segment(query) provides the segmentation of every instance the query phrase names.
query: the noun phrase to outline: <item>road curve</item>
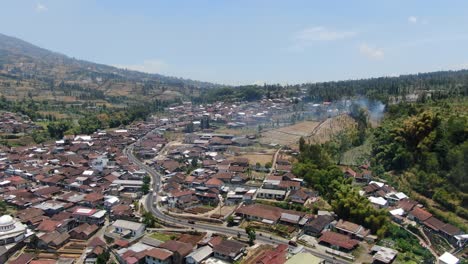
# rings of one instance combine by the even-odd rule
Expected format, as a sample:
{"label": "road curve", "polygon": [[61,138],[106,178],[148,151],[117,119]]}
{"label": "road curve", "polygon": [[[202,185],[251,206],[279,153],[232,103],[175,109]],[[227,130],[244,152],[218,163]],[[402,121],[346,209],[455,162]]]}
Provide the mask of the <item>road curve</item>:
{"label": "road curve", "polygon": [[[144,136],[128,146],[123,151],[130,161],[138,166],[149,174],[152,180],[153,194],[149,193],[147,196],[145,203],[146,208],[157,218],[163,221],[194,229],[213,232],[235,236],[239,234],[244,237],[248,237],[244,230],[236,227],[229,227],[207,224],[203,224],[199,223],[191,224],[187,220],[166,215],[159,209],[157,203],[154,202],[157,198],[161,185],[161,174],[135,157],[133,153],[134,145],[144,138]],[[257,232],[256,240],[268,244],[287,244],[289,240],[271,235],[267,233]],[[351,262],[339,259],[335,259],[334,257],[309,247],[304,247],[305,251],[325,260],[330,263],[347,264]]]}

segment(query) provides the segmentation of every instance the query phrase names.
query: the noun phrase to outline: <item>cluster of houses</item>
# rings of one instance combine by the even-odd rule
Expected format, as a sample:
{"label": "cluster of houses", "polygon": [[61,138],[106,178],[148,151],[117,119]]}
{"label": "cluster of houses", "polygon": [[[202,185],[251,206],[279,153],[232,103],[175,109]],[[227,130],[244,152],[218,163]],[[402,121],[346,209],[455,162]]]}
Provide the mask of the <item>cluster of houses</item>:
{"label": "cluster of houses", "polygon": [[[0,149],[0,199],[6,208],[12,208],[11,212],[0,217],[0,242],[4,248],[0,253],[0,262],[4,263],[11,254],[26,244],[30,247],[46,252],[54,253],[56,257],[73,255],[68,247],[72,247],[80,240],[84,251],[88,247],[86,241],[96,235],[105,223],[106,219],[113,221],[120,219],[136,220],[134,200],[142,195],[143,178],[146,174],[128,160],[123,151],[124,147],[155,128],[156,124],[138,123],[124,130],[102,131],[90,135],[66,136],[62,139],[50,144],[45,144],[32,147],[4,147]],[[33,261],[38,256],[32,256]],[[1,231],[4,225],[5,232]]]}
{"label": "cluster of houses", "polygon": [[28,116],[17,113],[7,112],[0,111],[0,134],[12,134],[25,133],[29,133],[39,128],[40,127],[33,123]]}

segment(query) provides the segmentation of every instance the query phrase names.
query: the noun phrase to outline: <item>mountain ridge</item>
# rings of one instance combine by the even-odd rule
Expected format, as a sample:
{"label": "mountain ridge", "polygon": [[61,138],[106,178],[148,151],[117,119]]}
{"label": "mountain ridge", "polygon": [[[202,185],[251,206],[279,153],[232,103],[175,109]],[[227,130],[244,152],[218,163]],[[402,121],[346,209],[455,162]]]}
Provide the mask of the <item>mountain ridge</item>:
{"label": "mountain ridge", "polygon": [[[172,99],[192,94],[197,90],[222,86],[217,84],[156,74],[135,71],[73,58],[63,54],[40,47],[18,38],[5,35],[0,33],[0,93],[8,97],[17,98],[28,96],[40,97],[51,92],[61,92],[54,89],[61,84],[75,87],[80,86],[73,94],[81,94],[83,89],[89,89],[101,92],[106,96],[125,96],[135,99],[145,99],[137,97],[145,97],[167,99]],[[25,91],[25,93],[12,91],[6,88],[15,87],[14,82],[19,91]],[[62,96],[71,96],[63,94]]]}

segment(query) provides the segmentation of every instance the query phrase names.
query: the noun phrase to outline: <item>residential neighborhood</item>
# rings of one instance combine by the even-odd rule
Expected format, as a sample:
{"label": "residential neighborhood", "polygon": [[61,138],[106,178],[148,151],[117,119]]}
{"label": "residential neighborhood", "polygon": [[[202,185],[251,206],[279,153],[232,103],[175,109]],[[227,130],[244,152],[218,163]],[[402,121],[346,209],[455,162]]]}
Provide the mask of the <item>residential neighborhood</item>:
{"label": "residential neighborhood", "polygon": [[[318,191],[305,184],[304,179],[294,175],[293,166],[299,151],[297,146],[264,141],[261,129],[274,129],[277,123],[290,122],[288,114],[292,105],[289,99],[261,100],[255,104],[234,104],[220,103],[199,106],[186,102],[168,107],[167,115],[154,117],[146,122],[137,122],[119,129],[98,131],[90,135],[67,135],[53,143],[27,147],[2,147],[0,153],[0,197],[7,213],[0,217],[0,263],[100,263],[102,256],[106,256],[108,263],[162,263],[166,264],[193,263],[393,263],[400,253],[375,233],[361,225],[338,217]],[[459,263],[443,260],[456,258],[450,254],[465,249],[468,237],[462,230],[434,216],[422,205],[384,181],[373,177],[372,167],[365,163],[358,166],[341,166],[343,174],[376,209],[385,210],[395,225],[413,234],[424,247],[430,248],[435,241],[444,241],[445,247],[431,250],[437,259],[441,254],[441,263]],[[333,105],[327,104],[313,107],[326,113]],[[274,116],[285,117],[272,122]],[[154,215],[155,210],[166,217]],[[215,230],[230,230],[230,233]]]}

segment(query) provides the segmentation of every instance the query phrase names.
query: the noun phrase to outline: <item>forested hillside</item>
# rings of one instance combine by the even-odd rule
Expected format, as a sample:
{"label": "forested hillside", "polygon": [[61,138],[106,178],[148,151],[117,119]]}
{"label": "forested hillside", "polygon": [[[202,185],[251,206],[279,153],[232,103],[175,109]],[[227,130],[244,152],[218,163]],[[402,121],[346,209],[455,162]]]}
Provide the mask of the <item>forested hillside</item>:
{"label": "forested hillside", "polygon": [[453,99],[434,102],[430,101],[424,103],[404,104],[393,105],[389,107],[386,118],[380,127],[376,129],[374,133],[375,141],[373,145],[373,167],[380,171],[383,177],[396,184],[402,189],[407,191],[424,203],[436,214],[445,220],[467,229],[468,209],[468,110],[468,101],[464,99]]}
{"label": "forested hillside", "polygon": [[407,75],[403,75],[396,77],[384,77],[367,79],[316,83],[297,85],[296,87],[308,90],[308,95],[311,100],[333,101],[344,97],[351,97],[359,95],[381,100],[385,102],[411,100],[413,100],[419,96],[431,96],[436,99],[440,99],[458,96],[468,96],[468,70],[461,70],[459,71],[444,71]]}

